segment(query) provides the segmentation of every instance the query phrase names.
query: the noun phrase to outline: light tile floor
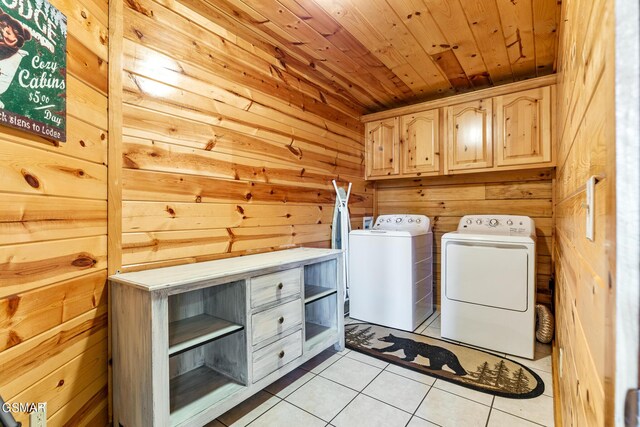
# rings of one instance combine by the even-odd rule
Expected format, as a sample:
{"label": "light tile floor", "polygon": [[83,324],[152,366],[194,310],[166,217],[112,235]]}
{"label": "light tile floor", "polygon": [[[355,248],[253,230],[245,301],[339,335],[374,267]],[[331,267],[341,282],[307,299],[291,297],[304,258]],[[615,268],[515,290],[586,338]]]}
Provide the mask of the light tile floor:
{"label": "light tile floor", "polygon": [[[553,426],[553,398],[551,379],[551,346],[537,344],[535,360],[509,357],[535,370],[545,382],[545,393],[535,399],[506,399],[468,389],[379,360],[347,349],[341,352],[326,351],[212,422],[209,427],[241,427],[245,426],[286,427],[322,427],[326,426],[345,427],[424,427],[437,426],[526,427]],[[416,329],[417,332],[440,339],[440,314],[437,312]],[[350,323],[354,321],[346,317],[345,322]]]}

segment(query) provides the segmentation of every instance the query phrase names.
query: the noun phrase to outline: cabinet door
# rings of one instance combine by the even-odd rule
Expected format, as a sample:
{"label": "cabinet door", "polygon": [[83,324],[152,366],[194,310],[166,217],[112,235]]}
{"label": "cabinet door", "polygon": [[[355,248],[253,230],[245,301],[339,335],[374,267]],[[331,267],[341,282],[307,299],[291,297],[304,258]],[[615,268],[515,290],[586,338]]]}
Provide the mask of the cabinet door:
{"label": "cabinet door", "polygon": [[551,87],[545,87],[497,97],[495,99],[496,121],[496,166],[516,165],[551,162]]}
{"label": "cabinet door", "polygon": [[407,115],[400,118],[402,163],[401,170],[403,174],[419,174],[439,171],[439,114],[438,109]]}
{"label": "cabinet door", "polygon": [[448,170],[456,170],[479,169],[492,167],[492,102],[490,98],[447,107],[447,162]]}
{"label": "cabinet door", "polygon": [[399,174],[399,148],[398,121],[397,117],[383,120],[372,122],[366,124],[366,132],[367,140],[366,144],[367,154],[367,177],[374,177],[394,175]]}

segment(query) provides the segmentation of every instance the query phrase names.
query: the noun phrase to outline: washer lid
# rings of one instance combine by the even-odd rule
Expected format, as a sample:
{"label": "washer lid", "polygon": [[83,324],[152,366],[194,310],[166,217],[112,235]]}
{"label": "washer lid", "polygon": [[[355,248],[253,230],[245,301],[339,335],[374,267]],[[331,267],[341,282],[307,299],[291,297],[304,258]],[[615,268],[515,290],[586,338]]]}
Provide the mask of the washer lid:
{"label": "washer lid", "polygon": [[513,235],[496,232],[494,233],[479,233],[471,231],[457,231],[453,232],[447,233],[442,236],[442,241],[444,245],[445,240],[450,241],[484,242],[495,243],[508,243],[531,244],[535,244],[535,236]]}

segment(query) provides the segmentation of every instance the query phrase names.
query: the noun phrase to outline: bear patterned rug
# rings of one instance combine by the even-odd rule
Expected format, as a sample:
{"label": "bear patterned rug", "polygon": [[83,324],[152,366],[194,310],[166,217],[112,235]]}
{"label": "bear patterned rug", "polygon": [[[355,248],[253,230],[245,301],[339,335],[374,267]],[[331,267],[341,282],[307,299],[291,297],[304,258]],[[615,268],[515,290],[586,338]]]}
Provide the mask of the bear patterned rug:
{"label": "bear patterned rug", "polygon": [[535,372],[518,362],[487,352],[473,348],[418,334],[366,323],[345,324],[346,346],[351,349],[391,363],[465,387],[503,397],[521,399],[537,397],[543,393],[545,386],[543,381]]}

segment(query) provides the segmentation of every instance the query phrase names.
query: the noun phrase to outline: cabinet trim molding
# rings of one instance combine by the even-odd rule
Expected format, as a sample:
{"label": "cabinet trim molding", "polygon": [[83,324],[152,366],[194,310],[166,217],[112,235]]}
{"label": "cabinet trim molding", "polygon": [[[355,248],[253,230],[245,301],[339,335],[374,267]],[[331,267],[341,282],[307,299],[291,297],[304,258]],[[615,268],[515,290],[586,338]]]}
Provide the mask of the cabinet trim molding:
{"label": "cabinet trim molding", "polygon": [[455,104],[462,103],[509,94],[516,92],[547,86],[555,85],[557,82],[557,74],[553,74],[546,76],[488,88],[462,94],[432,100],[406,106],[365,115],[361,117],[361,122],[366,123],[423,111],[437,108],[446,107]]}
{"label": "cabinet trim molding", "polygon": [[[382,180],[497,171],[555,167],[555,124],[553,112],[555,107],[555,75],[528,81],[484,90],[383,112],[389,117],[371,122],[365,122],[366,135],[365,180]],[[439,124],[430,127],[422,120],[421,125],[410,128],[410,123],[417,123],[420,117]],[[470,111],[482,111],[482,117]],[[386,132],[379,130],[384,124]]]}

